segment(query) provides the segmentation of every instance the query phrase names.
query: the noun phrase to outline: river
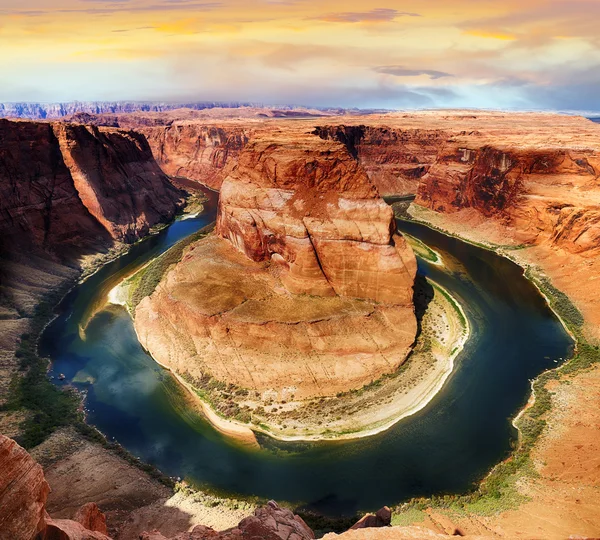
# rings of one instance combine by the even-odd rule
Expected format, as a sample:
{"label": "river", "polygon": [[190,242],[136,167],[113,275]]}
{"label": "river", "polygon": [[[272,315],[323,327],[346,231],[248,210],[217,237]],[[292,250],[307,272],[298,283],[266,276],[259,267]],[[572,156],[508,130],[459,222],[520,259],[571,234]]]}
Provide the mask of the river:
{"label": "river", "polygon": [[[51,373],[57,384],[71,384],[87,392],[88,422],[146,462],[154,464],[166,474],[182,477],[192,484],[220,493],[264,497],[296,504],[330,515],[349,515],[418,496],[465,491],[481,479],[493,465],[508,455],[517,437],[510,421],[527,400],[531,379],[571,355],[572,342],[535,287],[523,275],[521,268],[503,257],[414,223],[399,222],[399,227],[443,255],[445,268],[419,260],[419,273],[433,278],[462,303],[472,329],[472,336],[457,360],[455,371],[440,392],[426,408],[375,437],[347,442],[281,443],[262,436],[260,450],[243,448],[217,432],[202,418],[185,406],[185,391],[143,351],[136,338],[131,319],[121,306],[105,305],[106,294],[125,275],[215,219],[217,194],[209,191],[206,211],[196,218],[176,221],[168,228],[134,246],[127,254],[107,265],[75,289],[59,304],[58,316],[42,335],[41,352],[53,359]],[[65,374],[65,381],[56,380],[59,373]]]}

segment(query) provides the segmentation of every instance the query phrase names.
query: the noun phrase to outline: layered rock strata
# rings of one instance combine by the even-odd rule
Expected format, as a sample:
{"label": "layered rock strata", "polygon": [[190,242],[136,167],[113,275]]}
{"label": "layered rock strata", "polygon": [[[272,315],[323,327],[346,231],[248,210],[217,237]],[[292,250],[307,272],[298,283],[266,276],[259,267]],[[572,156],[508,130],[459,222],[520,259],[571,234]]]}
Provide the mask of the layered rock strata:
{"label": "layered rock strata", "polygon": [[171,219],[182,202],[182,194],[172,186],[153,158],[149,145],[143,136],[137,133],[79,125],[0,121],[0,229],[4,246],[37,248],[61,258],[115,241],[132,242],[143,236],[154,225]]}
{"label": "layered rock strata", "polygon": [[301,140],[260,139],[252,143],[240,158],[237,166],[223,184],[216,232],[228,240],[249,258],[255,261],[272,261],[281,266],[281,280],[290,293],[361,298],[389,304],[411,305],[412,299],[412,284],[416,268],[414,256],[402,237],[396,233],[392,209],[379,198],[377,190],[364,171],[340,145],[307,137]]}
{"label": "layered rock strata", "polygon": [[315,129],[315,134],[322,138],[341,142],[364,168],[382,196],[403,195],[415,194],[421,179],[436,160],[440,147],[444,141],[444,132],[432,130],[372,125],[338,125],[336,126],[320,126]]}
{"label": "layered rock strata", "polygon": [[177,122],[167,127],[138,128],[146,137],[151,147],[155,158],[165,172],[171,176],[182,177],[199,182],[213,189],[219,189],[230,165],[235,164],[241,152],[247,143],[253,129],[249,126],[223,125],[224,126],[187,122]]}
{"label": "layered rock strata", "polygon": [[486,146],[480,148],[455,145],[446,148],[421,184],[416,202],[438,212],[451,213],[467,208],[473,208],[487,217],[494,217],[515,228],[519,239],[527,244],[549,243],[577,254],[600,247],[600,198],[597,187],[600,170],[600,153],[593,149],[529,149]]}
{"label": "layered rock strata", "polygon": [[396,369],[404,361],[415,338],[416,323],[412,301],[416,262],[413,252],[400,235],[394,234],[394,217],[363,170],[341,144],[301,134],[289,139],[258,139],[248,145],[222,187],[216,235],[192,245],[180,263],[168,273],[152,295],[141,302],[135,311],[135,326],[142,345],[159,361],[198,387],[208,377],[256,391],[266,399],[300,398],[331,395],[362,386]]}
{"label": "layered rock strata", "polygon": [[29,540],[45,528],[45,504],[50,489],[44,477],[42,467],[34,461],[28,453],[14,441],[0,434],[0,537],[7,538]]}
{"label": "layered rock strata", "polygon": [[95,503],[89,503],[80,508],[73,520],[53,520],[46,511],[46,502],[50,489],[45,479],[42,467],[21,447],[13,440],[0,434],[0,540],[29,540],[36,538],[43,540],[109,540],[104,516]]}
{"label": "layered rock strata", "polygon": [[[234,528],[219,532],[211,528],[201,525],[196,526],[192,531],[176,535],[169,540],[286,540],[311,540],[315,538],[314,533],[299,516],[295,515],[289,510],[280,508],[273,500],[266,505],[256,510],[254,515],[244,519]],[[140,540],[168,540],[159,531],[148,532],[140,535]]]}
{"label": "layered rock strata", "polygon": [[142,134],[119,130],[78,125],[0,120],[0,403],[5,396],[17,362],[13,354],[19,335],[26,331],[28,320],[39,298],[77,276],[81,257],[107,252],[117,243],[134,241],[147,234],[151,227],[172,218],[183,202],[182,193],[173,186],[154,160],[149,145]]}

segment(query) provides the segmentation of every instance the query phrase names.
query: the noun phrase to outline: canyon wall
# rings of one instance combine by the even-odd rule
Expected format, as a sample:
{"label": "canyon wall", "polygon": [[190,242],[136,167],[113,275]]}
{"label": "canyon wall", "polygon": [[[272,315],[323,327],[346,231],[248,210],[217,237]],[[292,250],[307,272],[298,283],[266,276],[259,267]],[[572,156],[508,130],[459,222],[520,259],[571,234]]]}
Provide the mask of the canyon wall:
{"label": "canyon wall", "polygon": [[88,126],[7,121],[0,119],[0,227],[4,247],[36,248],[62,259],[114,241],[132,242],[145,235],[151,226],[170,220],[183,202],[182,194],[172,186],[153,158],[150,148],[144,137],[136,133]]}
{"label": "canyon wall", "polygon": [[290,128],[281,134],[261,133],[248,143],[222,187],[215,235],[191,245],[180,263],[167,273],[152,295],[141,301],[135,312],[135,326],[141,343],[159,361],[199,388],[210,377],[257,392],[261,399],[299,399],[330,395],[360,387],[396,369],[405,359],[417,333],[412,299],[417,260],[402,236],[395,233],[393,212],[382,200],[364,170],[339,142],[325,141],[302,130]]}
{"label": "canyon wall", "polygon": [[335,126],[318,126],[314,133],[324,139],[340,141],[362,165],[382,196],[415,194],[421,179],[436,160],[440,147],[444,140],[445,134],[440,131],[421,129],[405,129],[386,126],[370,125],[339,125]]}
{"label": "canyon wall", "polygon": [[343,124],[318,126],[313,133],[324,139],[340,141],[365,169],[383,195],[417,193],[416,203],[436,211],[448,214],[467,209],[502,223],[518,242],[529,244],[549,243],[576,253],[594,250],[598,245],[597,213],[600,202],[598,179],[600,172],[599,127],[583,118],[545,114],[440,111],[409,114],[396,113],[371,118],[368,123],[359,123],[359,119],[345,118]]}
{"label": "canyon wall", "polygon": [[154,160],[149,146],[144,136],[138,133],[89,126],[0,120],[0,402],[6,397],[10,380],[18,362],[14,357],[14,349],[20,335],[24,332],[40,298],[78,275],[82,258],[108,252],[117,243],[131,243],[144,236],[152,226],[170,220],[183,203],[182,193],[173,186]]}
{"label": "canyon wall", "polygon": [[484,216],[494,218],[513,228],[519,241],[528,244],[548,243],[576,254],[600,248],[600,187],[598,179],[600,172],[600,154],[592,149],[533,149],[496,147],[489,145],[479,148],[472,144],[470,148],[463,145],[447,146],[420,185],[416,202],[438,212],[453,213],[466,208],[475,209]]}
{"label": "canyon wall", "polygon": [[164,171],[171,176],[182,177],[199,182],[213,189],[219,190],[229,167],[235,163],[253,131],[251,127],[228,125],[219,126],[215,125],[195,123],[176,123],[166,127],[136,128],[145,135],[152,149],[153,155]]}

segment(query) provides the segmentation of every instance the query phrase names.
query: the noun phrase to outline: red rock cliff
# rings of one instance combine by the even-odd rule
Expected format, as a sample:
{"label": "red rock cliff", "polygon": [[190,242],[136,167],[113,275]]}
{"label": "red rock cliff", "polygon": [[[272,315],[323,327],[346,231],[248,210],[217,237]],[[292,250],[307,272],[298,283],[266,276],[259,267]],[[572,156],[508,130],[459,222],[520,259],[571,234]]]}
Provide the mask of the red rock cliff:
{"label": "red rock cliff", "polygon": [[439,131],[382,126],[356,125],[339,125],[337,126],[321,126],[316,128],[315,133],[322,138],[341,142],[360,163],[378,189],[381,195],[400,195],[416,193],[420,179],[426,174],[435,160],[445,135]]}
{"label": "red rock cliff", "polygon": [[153,159],[149,146],[142,135],[130,132],[77,125],[0,121],[0,229],[5,247],[36,248],[63,257],[73,253],[89,251],[93,246],[110,244],[113,239],[128,242],[134,241],[148,232],[149,227],[172,218],[180,204],[182,194],[175,189]]}
{"label": "red rock cliff", "polygon": [[236,161],[241,151],[247,143],[251,128],[225,124],[221,126],[194,123],[176,123],[167,127],[138,128],[146,136],[156,159],[164,171],[169,175],[183,177],[194,180],[214,189],[219,189],[224,177],[227,165]]}
{"label": "red rock cliff", "polygon": [[591,149],[525,148],[486,145],[480,148],[473,144],[469,147],[456,144],[446,147],[421,183],[416,202],[439,212],[453,213],[466,208],[472,208],[513,228],[519,240],[529,244],[549,243],[576,253],[597,249],[600,245],[600,209],[597,191],[597,179],[600,172],[600,155]]}
{"label": "red rock cliff", "polygon": [[367,299],[390,304],[410,305],[412,301],[412,288],[416,267],[414,255],[401,236],[395,233],[395,222],[391,208],[382,201],[375,187],[363,169],[340,143],[305,136],[301,138],[270,137],[257,139],[248,145],[222,187],[216,231],[254,261],[272,260],[282,266],[282,280],[289,292],[332,296],[336,295]]}

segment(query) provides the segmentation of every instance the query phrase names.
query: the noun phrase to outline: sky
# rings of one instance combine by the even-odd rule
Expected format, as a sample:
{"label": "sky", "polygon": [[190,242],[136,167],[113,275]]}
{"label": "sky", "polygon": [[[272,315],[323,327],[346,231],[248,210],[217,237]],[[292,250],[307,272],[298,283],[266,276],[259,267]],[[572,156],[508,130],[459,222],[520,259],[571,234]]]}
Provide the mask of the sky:
{"label": "sky", "polygon": [[332,107],[387,108],[399,109],[455,107],[600,111],[600,0],[369,0],[0,0],[0,102],[15,101],[51,102],[81,100],[235,101]]}

